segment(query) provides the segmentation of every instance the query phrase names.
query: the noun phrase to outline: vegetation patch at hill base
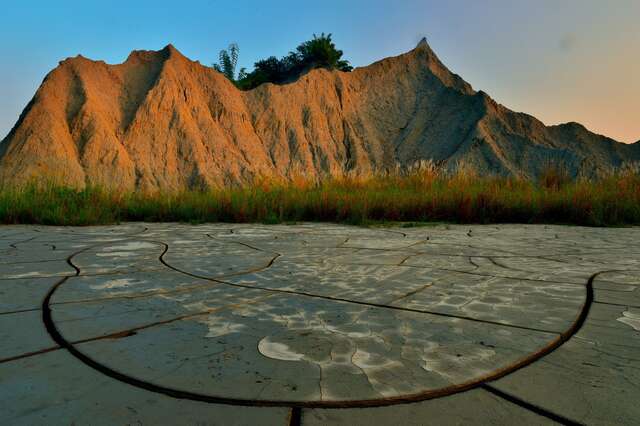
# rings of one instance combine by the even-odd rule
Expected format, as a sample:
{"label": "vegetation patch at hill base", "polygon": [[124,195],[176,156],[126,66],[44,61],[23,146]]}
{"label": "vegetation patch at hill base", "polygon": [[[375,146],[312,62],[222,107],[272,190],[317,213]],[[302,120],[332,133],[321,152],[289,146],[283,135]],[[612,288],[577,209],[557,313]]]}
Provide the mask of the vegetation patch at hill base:
{"label": "vegetation patch at hill base", "polygon": [[481,177],[468,173],[445,176],[422,170],[404,176],[344,177],[317,182],[301,178],[285,182],[269,179],[258,180],[249,186],[198,191],[156,192],[122,192],[93,187],[74,189],[53,184],[31,183],[20,188],[6,187],[0,191],[0,222],[5,224],[94,225],[133,221],[166,222],[239,222],[285,223],[303,221],[320,221],[363,225],[390,222],[406,226],[417,226],[426,222],[479,223],[548,223],[599,226],[640,225],[640,175],[637,171],[620,173],[595,180],[569,178],[559,173],[547,173],[536,181],[504,177]]}

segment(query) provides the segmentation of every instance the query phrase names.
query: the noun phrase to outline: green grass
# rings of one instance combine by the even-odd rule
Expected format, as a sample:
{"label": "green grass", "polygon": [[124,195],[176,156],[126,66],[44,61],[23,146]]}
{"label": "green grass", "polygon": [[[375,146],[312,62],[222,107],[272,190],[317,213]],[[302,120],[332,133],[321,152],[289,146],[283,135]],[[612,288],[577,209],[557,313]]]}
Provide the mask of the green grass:
{"label": "green grass", "polygon": [[215,222],[257,222],[270,224],[309,221],[335,222],[361,225],[393,223],[408,227],[429,225],[434,222],[463,223],[548,223],[601,226],[640,225],[640,175],[636,172],[623,173],[596,180],[571,180],[561,175],[547,174],[536,183],[512,178],[480,177],[469,175],[444,176],[431,172],[417,172],[407,176],[391,176],[362,179],[348,178],[334,179],[316,183],[300,180],[289,183],[261,181],[250,187],[178,192],[174,193],[111,192],[100,188],[72,189],[54,185],[30,184],[20,188],[5,188],[0,190],[0,223],[10,224],[81,225],[109,224],[125,221],[175,221],[192,223]]}

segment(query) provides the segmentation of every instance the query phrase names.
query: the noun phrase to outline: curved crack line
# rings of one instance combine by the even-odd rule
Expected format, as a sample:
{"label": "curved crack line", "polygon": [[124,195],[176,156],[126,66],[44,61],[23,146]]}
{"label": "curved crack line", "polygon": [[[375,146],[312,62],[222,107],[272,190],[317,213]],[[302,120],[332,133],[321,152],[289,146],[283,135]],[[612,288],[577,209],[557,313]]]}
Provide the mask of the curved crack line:
{"label": "curved crack line", "polygon": [[[51,337],[62,347],[66,349],[74,356],[87,365],[113,378],[137,387],[176,398],[243,406],[279,406],[294,407],[333,408],[366,407],[381,406],[420,401],[450,395],[479,387],[490,381],[496,380],[536,361],[556,349],[578,332],[585,322],[593,301],[593,281],[598,274],[611,271],[601,271],[592,275],[587,282],[586,287],[587,294],[586,301],[579,315],[571,327],[539,350],[526,356],[510,365],[470,381],[438,389],[400,396],[379,399],[340,401],[303,401],[255,400],[221,397],[174,389],[147,382],[116,371],[94,360],[77,349],[61,335],[51,315],[50,301],[55,291],[70,278],[64,277],[50,289],[42,305],[44,324]],[[80,274],[80,269],[71,262],[75,254],[68,257],[67,261],[76,271],[76,276]],[[169,249],[165,243],[165,250],[160,257],[160,261],[170,268],[176,270],[164,262],[162,257]],[[178,271],[192,276],[189,272]],[[222,284],[232,284],[220,282]]]}
{"label": "curved crack line", "polygon": [[[398,267],[422,269],[434,270],[451,272],[496,278],[501,278],[536,282],[543,283],[564,284],[584,287],[584,283],[578,283],[569,281],[547,280],[531,278],[513,276],[499,275],[454,269],[449,268],[445,268],[427,265],[426,266],[410,264],[405,263],[401,265],[396,264],[356,263],[347,263],[343,262],[338,265],[343,266],[347,265],[358,266],[366,266],[389,267]],[[320,261],[306,261],[306,263],[315,264],[323,264],[328,261],[325,259]],[[339,256],[339,255],[328,257],[331,259]]]}
{"label": "curved crack line", "polygon": [[486,258],[494,265],[502,269],[505,269],[520,272],[532,272],[520,269],[510,267],[496,261],[493,257],[490,256]]}
{"label": "curved crack line", "polygon": [[[470,248],[476,250],[481,250],[485,251],[488,250],[497,251],[510,254],[508,255],[475,255],[472,257],[483,257],[506,258],[512,257],[521,258],[534,258],[559,262],[564,263],[564,262],[556,259],[548,258],[547,255],[540,255],[524,254],[521,252],[493,247],[489,248],[475,245],[456,243],[431,241],[428,243],[435,245],[456,246]],[[567,251],[557,254],[563,256],[578,256],[582,254],[599,254],[606,253],[608,250],[596,249],[592,249],[596,251],[586,253],[581,251]]]}
{"label": "curved crack line", "polygon": [[[138,299],[160,295],[173,295],[203,288],[209,287],[211,283],[203,283],[190,286],[184,286],[177,290],[163,291],[162,290],[156,291],[152,290],[139,294],[114,296],[101,298],[84,299],[52,303],[52,305],[61,305],[83,303],[93,303],[105,301]],[[275,252],[269,252],[259,249],[255,249],[267,253],[276,253],[265,265],[242,271],[239,271],[214,277],[210,277],[204,278],[197,275],[190,275],[193,277],[208,281],[213,281],[218,280],[261,272],[270,268],[281,255]],[[162,242],[145,239],[133,239],[133,241],[143,241],[152,243],[166,247],[160,257],[164,256],[168,249],[168,245]],[[69,276],[74,277],[80,276],[84,277],[89,276],[99,276],[100,274],[88,275]],[[181,270],[170,268],[177,272],[184,274]],[[129,274],[132,272],[121,272],[124,274]],[[159,259],[162,264],[166,266],[163,261]],[[153,270],[145,272],[155,272]],[[107,243],[103,245],[108,245],[111,243]],[[103,274],[106,275],[113,275],[111,274]]]}
{"label": "curved crack line", "polygon": [[246,243],[242,241],[224,240],[217,237],[212,236],[210,233],[204,234],[211,239],[212,239],[219,242],[238,244],[257,251],[273,254],[277,255],[276,257],[282,256],[282,254],[278,252],[271,250],[266,250]]}
{"label": "curved crack line", "polygon": [[240,303],[234,303],[228,304],[214,308],[207,309],[202,311],[190,313],[167,319],[141,325],[103,335],[77,340],[70,342],[73,345],[81,344],[101,340],[128,337],[135,334],[139,331],[180,321],[223,311],[228,309],[232,309],[261,302],[273,296],[274,295],[268,295],[249,301],[244,301]]}
{"label": "curved crack line", "polygon": [[403,266],[405,263],[407,261],[412,257],[419,255],[420,254],[412,254],[405,257],[399,262],[394,266]]}
{"label": "curved crack line", "polygon": [[17,245],[20,244],[26,243],[30,241],[34,240],[38,237],[36,236],[33,237],[12,243],[9,244],[9,247],[18,250],[18,249]]}
{"label": "curved crack line", "polygon": [[402,266],[421,268],[426,268],[459,273],[463,274],[467,274],[479,276],[483,276],[493,278],[501,278],[517,280],[537,282],[542,283],[563,284],[567,285],[584,286],[584,284],[575,282],[568,281],[546,280],[531,278],[500,275],[495,275],[487,273],[482,273],[470,271],[466,271],[447,268],[423,267],[411,265],[404,265]]}
{"label": "curved crack line", "polygon": [[[433,315],[495,325],[516,328],[545,333],[554,334],[558,334],[558,332],[552,330],[540,329],[528,327],[488,320],[483,320],[471,317],[417,309],[387,305],[385,304],[362,301],[299,291],[280,289],[268,287],[248,285],[239,283],[234,283],[192,273],[178,268],[168,263],[164,259],[164,255],[167,253],[169,246],[165,244],[165,250],[160,256],[160,262],[170,269],[175,271],[195,278],[202,279],[217,283],[222,285],[253,290],[259,290],[276,293],[319,299],[371,307],[418,313]],[[165,243],[156,242],[160,244]]]}
{"label": "curved crack line", "polygon": [[[268,295],[251,301],[245,301],[238,303],[229,304],[218,307],[183,315],[168,319],[154,322],[102,335],[71,341],[70,344],[75,345],[97,341],[101,340],[116,339],[127,337],[134,335],[139,331],[180,321],[200,316],[208,315],[228,309],[245,306],[263,301],[268,298],[273,297],[273,295]],[[62,349],[62,346],[55,346],[6,358],[0,359],[0,364],[3,363],[46,353],[57,350]],[[88,318],[83,318],[79,320],[85,320]],[[40,307],[34,310],[41,310]]]}
{"label": "curved crack line", "polygon": [[472,256],[468,256],[468,261],[474,268],[474,270],[480,268],[480,266],[473,261],[473,257]]}
{"label": "curved crack line", "polygon": [[[393,252],[407,253],[407,252],[416,254],[424,254],[422,252],[411,250],[412,249],[407,250],[409,247],[391,248],[385,248],[367,247],[347,245],[342,244],[333,248],[344,248],[358,250],[368,250],[375,251],[390,252],[395,253]],[[429,253],[424,253],[425,255]]]}
{"label": "curved crack line", "polygon": [[[495,258],[502,258],[500,257],[490,256],[486,258],[494,265],[502,269],[505,269],[510,271],[527,273],[530,274],[534,272],[534,271],[509,266],[501,262],[496,261]],[[540,257],[532,257],[538,259],[547,260]],[[560,271],[563,272],[567,272],[565,271]],[[521,258],[525,258],[527,257],[523,257]]]}
{"label": "curved crack line", "polygon": [[[0,363],[3,363],[13,361],[20,359],[53,351],[63,347],[54,339],[53,339],[57,346],[47,348],[36,351],[30,352],[0,360]],[[51,287],[47,293],[47,295],[51,294],[58,286],[67,281],[70,276],[62,276],[60,280]],[[72,264],[70,260],[72,256],[80,253],[87,248],[81,250],[74,253],[68,257],[67,257],[66,261],[75,271],[75,275],[79,274],[80,270],[76,266]],[[42,318],[46,328],[45,314],[43,311],[43,316]],[[45,308],[44,301],[41,309]],[[51,337],[51,334],[47,328],[47,331]],[[45,301],[47,300],[45,296]]]}
{"label": "curved crack line", "polygon": [[[495,259],[509,259],[513,258],[518,259],[534,259],[550,261],[566,264],[567,262],[548,258],[544,256],[520,254],[505,251],[508,255],[495,255],[493,254],[477,255],[446,253],[436,253],[420,250],[415,250],[410,247],[414,246],[416,243],[408,246],[395,248],[381,248],[354,246],[348,245],[346,246],[342,243],[332,248],[346,248],[360,250],[367,250],[387,252],[412,253],[412,256],[420,255],[442,257],[464,257],[485,258],[490,260]],[[467,247],[479,250],[488,250],[484,248],[475,247],[459,244],[459,246]],[[495,265],[508,269],[516,269],[507,267],[503,265],[497,264]],[[505,250],[493,249],[492,250],[504,251]],[[441,243],[445,245],[449,243]],[[560,255],[568,255],[564,253]]]}
{"label": "curved crack line", "polygon": [[[552,262],[565,264],[572,265],[574,265],[569,262],[564,260],[562,260],[551,258],[544,256],[537,256],[535,257],[541,260],[544,260]],[[560,256],[566,256],[566,254],[560,254]]]}
{"label": "curved crack line", "polygon": [[387,302],[389,304],[393,303],[398,301],[415,295],[432,286],[433,284],[434,283],[430,282],[417,289],[411,291]]}
{"label": "curved crack line", "polygon": [[392,233],[398,235],[402,235],[404,239],[405,238],[409,235],[401,231],[388,229],[379,228],[375,229],[383,232]]}

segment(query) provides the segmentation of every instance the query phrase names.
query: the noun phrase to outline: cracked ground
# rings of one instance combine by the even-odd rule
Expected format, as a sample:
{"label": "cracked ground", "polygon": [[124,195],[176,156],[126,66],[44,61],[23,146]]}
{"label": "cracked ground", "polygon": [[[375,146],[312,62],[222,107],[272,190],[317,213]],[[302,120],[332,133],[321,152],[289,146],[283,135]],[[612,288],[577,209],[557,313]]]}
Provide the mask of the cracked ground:
{"label": "cracked ground", "polygon": [[130,223],[116,226],[75,228],[28,226],[0,226],[0,424],[169,424],[380,425],[403,424],[637,424],[640,414],[637,398],[640,384],[640,228],[591,228],[532,225],[465,226],[444,225],[410,228],[363,228],[326,224],[276,225],[199,225]]}

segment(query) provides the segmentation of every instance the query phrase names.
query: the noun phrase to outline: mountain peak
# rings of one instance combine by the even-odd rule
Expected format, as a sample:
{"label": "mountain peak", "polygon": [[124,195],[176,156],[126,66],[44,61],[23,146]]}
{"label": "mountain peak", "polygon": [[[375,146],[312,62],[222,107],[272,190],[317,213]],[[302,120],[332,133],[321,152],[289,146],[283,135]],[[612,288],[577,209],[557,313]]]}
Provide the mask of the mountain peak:
{"label": "mountain peak", "polygon": [[413,50],[413,51],[424,52],[429,56],[434,56],[437,60],[437,56],[429,44],[426,37],[422,37],[421,39]]}
{"label": "mountain peak", "polygon": [[185,56],[172,44],[170,43],[166,45],[161,51],[166,53],[171,56],[174,55]]}
{"label": "mountain peak", "polygon": [[[421,66],[426,66],[430,73],[442,82],[442,84],[448,87],[453,88],[467,95],[473,95],[475,92],[471,86],[459,76],[448,69],[440,60],[437,55],[432,49],[428,43],[426,37],[423,37],[416,46],[415,48],[400,56],[408,58]],[[386,59],[393,61],[395,58]]]}
{"label": "mountain peak", "polygon": [[165,60],[171,58],[185,58],[172,44],[168,44],[160,50],[133,50],[126,59],[125,63],[130,63],[147,62],[160,59],[161,60]]}

